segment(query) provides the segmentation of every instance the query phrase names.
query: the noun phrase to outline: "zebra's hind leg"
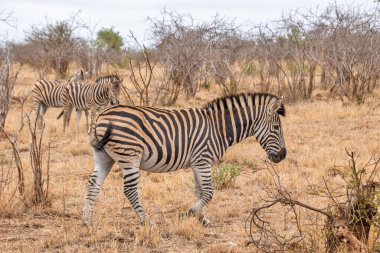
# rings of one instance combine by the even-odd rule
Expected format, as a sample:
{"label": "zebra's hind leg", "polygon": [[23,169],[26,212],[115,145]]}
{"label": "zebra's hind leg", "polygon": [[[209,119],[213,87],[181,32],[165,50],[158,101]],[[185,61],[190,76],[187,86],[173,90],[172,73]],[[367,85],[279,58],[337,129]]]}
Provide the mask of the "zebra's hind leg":
{"label": "zebra's hind leg", "polygon": [[[138,217],[141,223],[147,222],[150,224],[152,224],[147,213],[146,213],[141,204],[138,192],[139,172],[142,151],[140,152],[135,150],[131,152],[118,159],[118,164],[122,169],[124,181],[124,193]],[[117,154],[120,156],[120,153]]]}
{"label": "zebra's hind leg", "polygon": [[71,114],[72,112],[73,106],[69,105],[70,106],[65,106],[63,116],[63,133],[65,133],[66,129],[67,126],[68,128],[70,121]]}
{"label": "zebra's hind leg", "polygon": [[89,112],[90,111],[86,110],[83,112],[85,113],[86,121],[86,129],[88,132],[89,134],[90,130],[88,116],[89,118]]}
{"label": "zebra's hind leg", "polygon": [[91,176],[88,181],[88,186],[87,191],[83,213],[82,222],[84,225],[88,225],[90,221],[92,214],[93,204],[99,193],[102,184],[104,180],[109,173],[112,167],[115,162],[104,150],[98,151],[93,148],[93,152],[95,164],[95,168]]}
{"label": "zebra's hind leg", "polygon": [[203,163],[204,164],[200,164],[192,165],[193,172],[194,176],[195,188],[195,194],[197,198],[197,201],[195,205],[189,209],[189,214],[198,216],[200,221],[201,221],[202,225],[206,226],[210,226],[211,222],[205,216],[203,211],[203,207],[212,199],[213,193],[213,187],[211,181],[211,165]]}

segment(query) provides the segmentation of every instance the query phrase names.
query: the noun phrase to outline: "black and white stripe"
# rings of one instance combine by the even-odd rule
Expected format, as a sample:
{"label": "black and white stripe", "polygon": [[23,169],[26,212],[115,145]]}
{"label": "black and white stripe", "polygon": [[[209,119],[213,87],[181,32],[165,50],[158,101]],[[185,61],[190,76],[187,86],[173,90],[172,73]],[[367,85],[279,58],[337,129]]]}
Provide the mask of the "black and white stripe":
{"label": "black and white stripe", "polygon": [[[33,107],[35,110],[37,115],[37,119],[40,126],[42,123],[43,117],[47,111],[48,107],[52,107],[57,108],[64,107],[64,103],[62,99],[62,96],[65,91],[65,86],[66,88],[67,83],[63,83],[48,81],[43,79],[36,82],[32,90]],[[82,70],[74,73],[69,81],[76,80],[85,80],[85,75]]]}
{"label": "black and white stripe", "polygon": [[94,81],[97,83],[113,83],[117,82],[120,83],[122,82],[121,78],[117,75],[106,75],[108,76],[103,76],[99,77]]}
{"label": "black and white stripe", "polygon": [[65,88],[65,92],[62,94],[62,98],[65,108],[63,112],[64,120],[64,132],[67,125],[68,126],[71,113],[74,107],[77,111],[77,124],[78,128],[81,116],[81,111],[85,111],[86,117],[86,125],[88,130],[89,125],[88,120],[88,111],[91,110],[91,119],[95,118],[95,114],[98,109],[107,106],[108,104],[115,105],[119,103],[120,84],[120,78],[116,79],[112,79],[112,83],[107,81],[97,83],[89,82],[82,83],[76,82],[72,82],[68,84]]}
{"label": "black and white stripe", "polygon": [[95,169],[88,182],[88,189],[84,209],[83,220],[86,224],[91,217],[93,202],[100,190],[101,185],[115,162],[122,168],[124,179],[124,192],[141,221],[149,219],[139,200],[138,191],[139,173],[140,169],[152,172],[168,172],[191,166],[194,176],[197,203],[188,211],[192,213],[199,214],[207,225],[209,221],[204,218],[202,209],[211,199],[213,195],[213,188],[211,180],[211,165],[219,161],[227,149],[231,146],[250,136],[255,136],[271,161],[279,162],[285,158],[286,150],[279,115],[286,115],[281,99],[269,94],[242,94],[238,95],[220,98],[208,103],[204,108],[195,108],[175,110],[169,110],[146,107],[132,106],[116,106],[101,112],[91,130],[91,144],[93,148],[95,163]]}
{"label": "black and white stripe", "polygon": [[62,95],[64,92],[66,84],[44,80],[38,80],[35,84],[32,90],[33,107],[36,111],[36,115],[39,126],[41,127],[43,120],[43,118],[49,106],[50,107],[58,108],[64,106],[62,99]]}

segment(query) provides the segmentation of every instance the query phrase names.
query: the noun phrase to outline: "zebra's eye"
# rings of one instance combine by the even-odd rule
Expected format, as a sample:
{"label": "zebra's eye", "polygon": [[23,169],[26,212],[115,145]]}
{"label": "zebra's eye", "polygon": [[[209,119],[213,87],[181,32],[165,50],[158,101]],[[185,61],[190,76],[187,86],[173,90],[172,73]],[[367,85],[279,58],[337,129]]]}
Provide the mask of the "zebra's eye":
{"label": "zebra's eye", "polygon": [[278,124],[274,124],[273,126],[274,130],[279,130],[279,125]]}

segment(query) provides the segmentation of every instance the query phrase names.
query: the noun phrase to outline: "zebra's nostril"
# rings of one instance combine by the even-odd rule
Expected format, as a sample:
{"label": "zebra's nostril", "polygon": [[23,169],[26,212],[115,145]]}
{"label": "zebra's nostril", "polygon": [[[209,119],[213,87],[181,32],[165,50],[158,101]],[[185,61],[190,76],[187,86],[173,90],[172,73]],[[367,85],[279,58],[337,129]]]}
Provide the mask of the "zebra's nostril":
{"label": "zebra's nostril", "polygon": [[286,156],[286,152],[287,154],[286,148],[281,148],[281,149],[278,154],[278,156],[282,159],[284,159]]}

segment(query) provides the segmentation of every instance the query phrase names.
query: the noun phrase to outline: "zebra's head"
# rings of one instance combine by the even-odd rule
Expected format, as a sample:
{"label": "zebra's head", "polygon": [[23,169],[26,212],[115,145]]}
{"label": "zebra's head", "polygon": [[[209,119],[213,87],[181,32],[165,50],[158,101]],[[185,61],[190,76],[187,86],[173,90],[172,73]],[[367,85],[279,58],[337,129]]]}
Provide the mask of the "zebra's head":
{"label": "zebra's head", "polygon": [[273,162],[277,163],[281,161],[285,158],[287,153],[281,124],[280,115],[285,116],[285,108],[282,102],[282,99],[273,96],[266,105],[262,105],[264,110],[262,111],[261,116],[257,123],[256,136],[260,144],[267,154],[269,159]]}
{"label": "zebra's head", "polygon": [[118,105],[119,103],[119,99],[120,91],[122,83],[123,80],[121,79],[117,76],[114,76],[109,84],[110,86],[109,93],[110,91],[110,101],[111,105]]}
{"label": "zebra's head", "polygon": [[81,69],[78,71],[73,73],[69,80],[69,82],[74,82],[83,81],[89,79],[91,75],[89,71],[85,72]]}

